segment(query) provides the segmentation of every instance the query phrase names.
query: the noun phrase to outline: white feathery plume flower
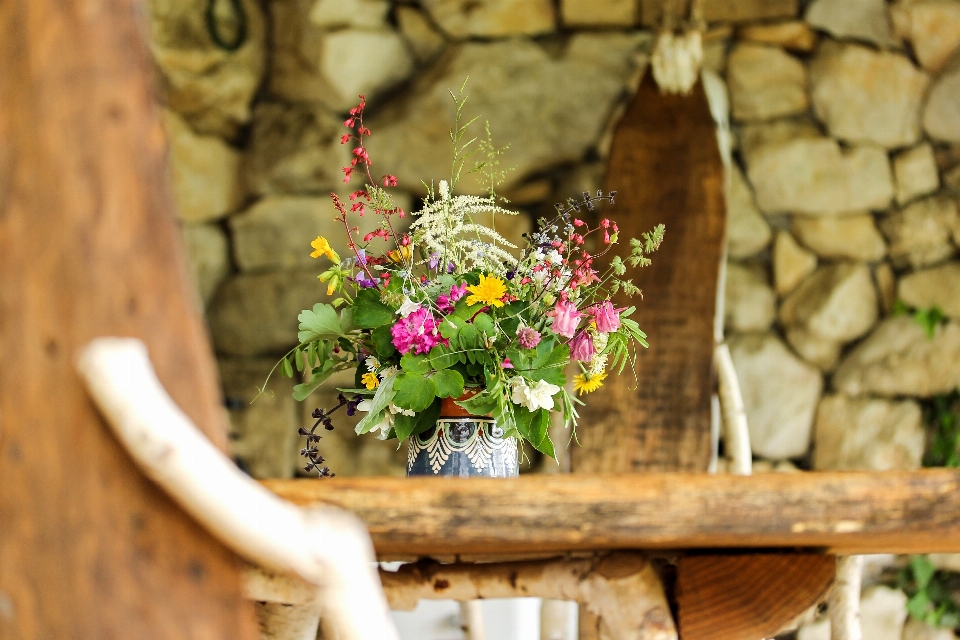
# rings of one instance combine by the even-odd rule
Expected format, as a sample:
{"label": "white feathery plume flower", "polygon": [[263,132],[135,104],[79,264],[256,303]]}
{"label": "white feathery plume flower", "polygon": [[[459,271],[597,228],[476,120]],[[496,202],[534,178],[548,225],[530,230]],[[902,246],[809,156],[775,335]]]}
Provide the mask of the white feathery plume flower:
{"label": "white feathery plume flower", "polygon": [[495,231],[485,226],[473,222],[473,215],[490,212],[494,214],[515,215],[518,213],[498,206],[492,197],[460,195],[451,197],[447,181],[439,181],[439,198],[428,197],[422,209],[414,214],[417,218],[411,226],[414,243],[425,246],[428,252],[441,254],[443,263],[452,261],[458,269],[464,271],[477,267],[491,273],[502,273],[506,271],[505,263],[511,268],[516,265],[516,259],[501,247],[517,248]]}

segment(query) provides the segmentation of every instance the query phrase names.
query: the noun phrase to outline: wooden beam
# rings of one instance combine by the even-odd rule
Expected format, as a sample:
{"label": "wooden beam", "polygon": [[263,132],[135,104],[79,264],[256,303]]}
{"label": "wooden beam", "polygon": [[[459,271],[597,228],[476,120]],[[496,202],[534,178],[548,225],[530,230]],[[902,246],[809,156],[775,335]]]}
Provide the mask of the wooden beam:
{"label": "wooden beam", "polygon": [[266,487],[297,504],[325,503],[340,506],[357,514],[368,527],[380,557],[535,554],[614,549],[660,550],[804,548],[839,554],[886,553],[960,552],[960,471],[933,469],[909,472],[847,472],[711,476],[703,474],[638,474],[599,476],[525,476],[515,479],[352,478],[265,481]]}
{"label": "wooden beam", "polygon": [[225,445],[225,429],[213,357],[189,281],[168,188],[165,141],[158,117],[151,62],[142,36],[143,3],[130,0],[0,2],[0,364],[0,602],[0,638],[118,638],[216,640],[252,640],[258,633],[251,605],[243,600],[236,558],[141,474],[104,425],[73,367],[80,348],[99,335],[140,336],[147,344],[159,377],[176,402],[217,446]]}

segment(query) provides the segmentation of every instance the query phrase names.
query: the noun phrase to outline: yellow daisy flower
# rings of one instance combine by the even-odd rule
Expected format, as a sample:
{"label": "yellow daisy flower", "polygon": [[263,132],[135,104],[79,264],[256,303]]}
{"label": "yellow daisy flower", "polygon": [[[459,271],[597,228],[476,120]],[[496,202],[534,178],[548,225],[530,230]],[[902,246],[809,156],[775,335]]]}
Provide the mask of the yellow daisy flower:
{"label": "yellow daisy flower", "polygon": [[376,373],[372,372],[369,372],[362,375],[361,382],[365,385],[368,390],[372,390],[377,388],[380,384],[379,379]]}
{"label": "yellow daisy flower", "polygon": [[340,258],[336,252],[332,248],[326,238],[322,236],[318,236],[315,240],[311,242],[311,247],[315,250],[309,255],[313,258],[318,258],[322,255],[326,256],[332,261],[336,263],[340,263]]}
{"label": "yellow daisy flower", "polygon": [[480,275],[480,280],[479,284],[466,287],[471,294],[466,301],[467,306],[472,306],[479,303],[501,307],[505,306],[502,300],[506,293],[506,286],[502,280],[494,276],[488,276]]}
{"label": "yellow daisy flower", "polygon": [[574,377],[574,388],[578,395],[581,395],[595,391],[602,385],[604,380],[607,376],[606,372],[595,374],[579,374]]}

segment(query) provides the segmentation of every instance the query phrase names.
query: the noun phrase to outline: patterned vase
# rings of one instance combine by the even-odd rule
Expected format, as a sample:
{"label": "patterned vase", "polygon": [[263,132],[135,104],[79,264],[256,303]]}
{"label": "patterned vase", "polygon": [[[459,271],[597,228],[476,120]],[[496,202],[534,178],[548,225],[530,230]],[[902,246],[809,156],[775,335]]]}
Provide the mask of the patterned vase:
{"label": "patterned vase", "polygon": [[[409,439],[407,476],[497,477],[501,478],[518,476],[518,445],[515,437],[503,438],[503,431],[490,416],[471,416],[450,398],[442,400],[441,414],[433,428]],[[456,400],[465,400],[474,393],[468,393]]]}

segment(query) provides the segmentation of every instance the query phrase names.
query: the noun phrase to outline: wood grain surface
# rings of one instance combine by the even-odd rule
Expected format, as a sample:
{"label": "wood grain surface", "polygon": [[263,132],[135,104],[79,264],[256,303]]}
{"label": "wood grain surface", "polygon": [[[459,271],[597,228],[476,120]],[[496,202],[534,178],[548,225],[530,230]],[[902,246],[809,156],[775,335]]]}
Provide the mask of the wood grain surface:
{"label": "wood grain surface", "polygon": [[638,305],[633,317],[647,334],[650,348],[638,350],[637,379],[627,369],[621,376],[610,375],[602,388],[586,397],[587,405],[580,410],[583,420],[577,433],[581,446],[571,448],[573,473],[614,473],[634,471],[706,471],[711,456],[710,403],[715,384],[712,366],[716,293],[725,226],[724,170],[716,141],[715,126],[700,82],[689,96],[661,95],[649,72],[615,130],[605,187],[617,191],[616,204],[603,212],[618,221],[622,241],[616,249],[623,256],[629,255],[629,238],[637,237],[661,223],[666,225],[666,237],[651,266],[631,272],[644,297],[617,297],[616,306]]}
{"label": "wood grain surface", "polygon": [[168,191],[164,141],[151,84],[151,66],[143,41],[143,5],[133,0],[28,1],[0,2],[0,639],[252,639],[258,636],[251,606],[242,599],[237,560],[140,474],[109,432],[89,400],[73,367],[78,350],[96,336],[135,336],[146,341],[160,379],[173,398],[216,444],[223,446],[225,433],[212,354],[190,287]]}
{"label": "wood grain surface", "polygon": [[350,478],[264,481],[273,492],[298,504],[326,503],[340,506],[357,514],[368,526],[379,555],[386,557],[450,554],[524,554],[611,549],[657,550],[803,548],[839,554],[885,553],[960,552],[960,470],[933,469],[907,472],[827,472],[743,476],[670,473],[597,476],[522,476],[516,479]]}
{"label": "wood grain surface", "polygon": [[796,554],[758,554],[754,555],[696,555],[683,558],[678,562],[676,592],[680,637],[684,640],[758,640],[772,637],[788,623],[824,598],[835,577],[835,557],[828,555]]}

